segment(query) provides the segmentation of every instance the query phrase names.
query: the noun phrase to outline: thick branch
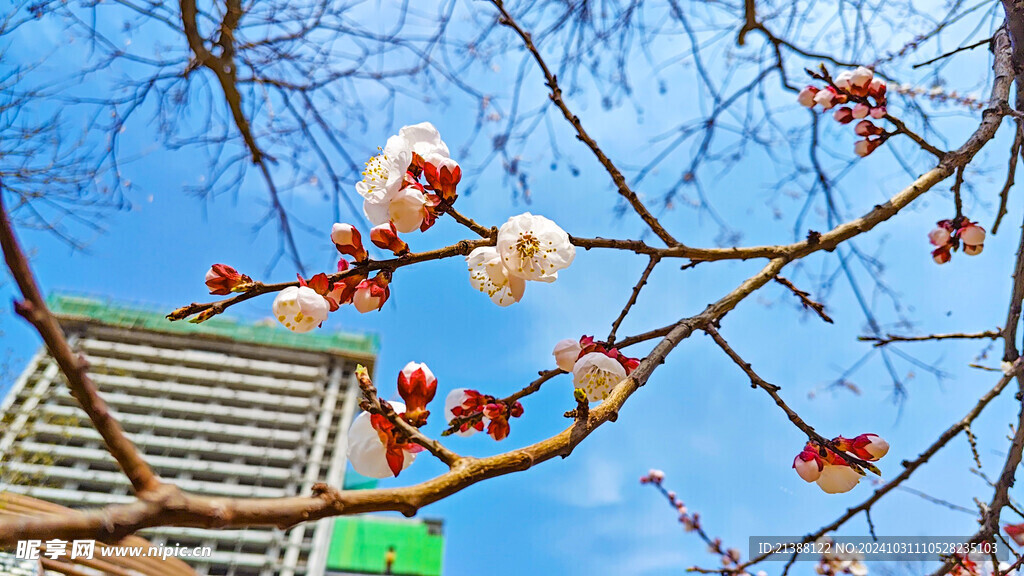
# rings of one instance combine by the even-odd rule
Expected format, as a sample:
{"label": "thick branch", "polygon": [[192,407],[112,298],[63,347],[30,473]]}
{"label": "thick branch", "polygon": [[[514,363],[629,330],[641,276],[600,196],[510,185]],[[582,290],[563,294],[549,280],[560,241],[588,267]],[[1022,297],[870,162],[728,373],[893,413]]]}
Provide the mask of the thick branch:
{"label": "thick branch", "polygon": [[65,377],[69,390],[82,407],[103,439],[108,449],[127,476],[137,494],[141,495],[161,485],[159,479],[134,445],[127,437],[117,420],[113,417],[87,372],[87,363],[76,354],[67,341],[62,329],[47,307],[29,263],[20,246],[3,203],[2,188],[0,184],[0,242],[6,263],[24,299],[15,303],[15,310],[39,332],[50,354],[57,363]]}

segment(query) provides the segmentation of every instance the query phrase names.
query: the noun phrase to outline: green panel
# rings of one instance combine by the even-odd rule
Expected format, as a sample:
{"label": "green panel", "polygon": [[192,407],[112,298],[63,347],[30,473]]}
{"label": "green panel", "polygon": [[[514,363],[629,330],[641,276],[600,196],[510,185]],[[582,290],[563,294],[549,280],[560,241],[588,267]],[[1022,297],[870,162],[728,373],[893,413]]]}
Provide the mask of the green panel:
{"label": "green panel", "polygon": [[250,324],[219,315],[200,324],[194,324],[183,320],[174,322],[167,320],[162,312],[117,304],[99,299],[56,293],[52,293],[47,300],[47,304],[55,314],[67,317],[84,319],[127,328],[136,328],[161,332],[218,337],[243,342],[314,351],[374,355],[380,350],[377,335],[321,331],[304,334],[293,333],[275,323],[271,325]]}
{"label": "green panel", "polygon": [[342,517],[336,518],[327,561],[327,570],[367,574],[384,574],[385,555],[390,545],[394,546],[396,556],[392,574],[404,576],[441,576],[444,540],[438,525],[425,522],[371,516],[367,517]]}
{"label": "green panel", "polygon": [[350,465],[346,471],[344,479],[343,488],[346,490],[363,490],[376,488],[378,483],[377,479],[364,476],[355,471]]}

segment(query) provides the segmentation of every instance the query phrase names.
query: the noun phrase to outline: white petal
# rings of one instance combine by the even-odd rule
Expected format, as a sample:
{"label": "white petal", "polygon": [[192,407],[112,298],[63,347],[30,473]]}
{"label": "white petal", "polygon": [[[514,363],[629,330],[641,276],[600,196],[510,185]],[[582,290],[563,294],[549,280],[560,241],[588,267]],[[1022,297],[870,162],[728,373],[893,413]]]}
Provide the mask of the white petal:
{"label": "white petal", "polygon": [[573,383],[575,387],[583,389],[590,401],[599,401],[605,399],[614,387],[627,376],[624,367],[617,361],[600,352],[593,352],[585,355],[576,362],[573,368]]}
{"label": "white petal", "polygon": [[858,473],[848,466],[826,464],[817,481],[817,483],[824,492],[831,494],[848,492],[854,488],[858,483],[861,477]]}
{"label": "white petal", "polygon": [[554,348],[552,354],[555,358],[557,366],[566,372],[572,372],[581,351],[581,347],[579,341],[574,339],[565,339],[558,342]]}
{"label": "white petal", "polygon": [[494,303],[502,307],[510,305],[521,300],[525,289],[525,283],[520,278],[510,278],[500,260],[497,250],[493,247],[480,247],[473,250],[466,259],[469,271],[471,284],[478,290],[487,294]]}
{"label": "white petal", "polygon": [[427,201],[425,194],[412,186],[400,190],[388,204],[388,213],[390,220],[395,226],[399,233],[409,233],[419,229],[427,214],[425,206]]}
{"label": "white petal", "polygon": [[425,158],[430,155],[438,154],[446,157],[450,156],[448,146],[443,142],[437,129],[429,122],[422,122],[422,123],[406,126],[400,130],[399,135],[408,142],[412,150],[422,157]]}
{"label": "white petal", "polygon": [[[373,478],[386,478],[394,476],[388,465],[386,457],[386,447],[381,441],[378,433],[372,426],[369,413],[363,412],[353,421],[348,433],[347,444],[348,458],[357,472],[365,476]],[[415,459],[416,454],[409,452],[404,452],[403,470],[409,467]],[[396,413],[405,412],[406,406],[400,402],[390,402]]]}
{"label": "white petal", "polygon": [[369,200],[365,200],[363,206],[364,212],[368,220],[375,225],[379,225],[387,223],[390,217],[389,215],[388,202],[372,202]]}

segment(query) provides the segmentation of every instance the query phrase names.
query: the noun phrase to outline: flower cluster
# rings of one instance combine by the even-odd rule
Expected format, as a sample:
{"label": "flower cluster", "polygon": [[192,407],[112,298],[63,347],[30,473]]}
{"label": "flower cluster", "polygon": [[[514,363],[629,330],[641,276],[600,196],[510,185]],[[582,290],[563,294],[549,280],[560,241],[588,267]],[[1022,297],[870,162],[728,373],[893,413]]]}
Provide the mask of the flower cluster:
{"label": "flower cluster", "polygon": [[884,130],[866,118],[881,119],[887,115],[886,98],[887,84],[883,80],[874,77],[874,73],[871,69],[861,66],[854,70],[843,71],[832,80],[826,86],[820,87],[808,85],[798,94],[798,103],[812,109],[819,105],[826,111],[835,108],[833,115],[834,119],[841,124],[848,124],[856,120],[860,120],[854,128],[855,135],[864,138],[855,143],[854,151],[857,155],[863,157],[868,155],[884,142],[888,136]]}
{"label": "flower cluster", "polygon": [[980,254],[983,250],[983,246],[986,235],[984,228],[966,218],[960,218],[939,221],[936,228],[931,231],[928,236],[931,244],[937,247],[932,253],[934,261],[939,264],[945,264],[951,260],[952,252],[957,250],[962,245],[964,253],[971,256]]}
{"label": "flower cluster", "polygon": [[[847,492],[859,483],[861,475],[842,455],[809,441],[804,448],[794,459],[793,467],[801,478],[807,482],[816,482],[823,491],[830,494]],[[885,456],[889,449],[889,445],[885,440],[874,434],[862,434],[852,439],[848,439],[840,436],[832,440],[836,450],[864,461],[873,462]]]}
{"label": "flower cluster", "polygon": [[574,387],[583,391],[589,401],[603,401],[615,386],[630,375],[639,364],[639,360],[625,356],[615,348],[607,349],[601,344],[596,342],[592,336],[583,336],[580,340],[566,339],[557,343],[552,353],[559,368],[573,374]]}
{"label": "flower cluster", "polygon": [[397,135],[390,137],[381,152],[366,162],[363,178],[356,186],[356,190],[364,199],[364,211],[368,219],[376,226],[392,224],[397,232],[408,233],[418,229],[425,231],[433,224],[443,207],[454,202],[457,196],[456,188],[461,178],[461,169],[456,161],[450,158],[449,150],[435,127],[429,121],[403,127]]}
{"label": "flower cluster", "polygon": [[558,271],[567,268],[575,258],[575,249],[567,233],[548,218],[527,212],[510,218],[498,231],[497,245],[476,248],[466,257],[471,283],[475,288],[488,295],[493,302],[504,307],[521,300],[524,294],[526,281],[554,282],[557,278]]}
{"label": "flower cluster", "polygon": [[[423,447],[408,440],[388,417],[380,413],[363,412],[353,421],[348,434],[347,454],[354,469],[365,476],[374,478],[397,477],[401,471],[409,467]],[[436,394],[437,380],[426,364],[409,362],[398,375],[398,392],[406,403],[379,401],[383,410],[391,410],[400,418],[417,428],[425,425],[429,414],[426,406]]]}
{"label": "flower cluster", "polygon": [[460,422],[458,429],[455,433],[460,436],[470,436],[486,428],[487,434],[499,442],[508,436],[510,432],[509,417],[517,418],[523,415],[523,408],[520,402],[516,401],[510,405],[498,401],[492,396],[485,395],[475,390],[460,388],[451,391],[446,398],[445,405],[445,417],[450,426],[457,418]]}

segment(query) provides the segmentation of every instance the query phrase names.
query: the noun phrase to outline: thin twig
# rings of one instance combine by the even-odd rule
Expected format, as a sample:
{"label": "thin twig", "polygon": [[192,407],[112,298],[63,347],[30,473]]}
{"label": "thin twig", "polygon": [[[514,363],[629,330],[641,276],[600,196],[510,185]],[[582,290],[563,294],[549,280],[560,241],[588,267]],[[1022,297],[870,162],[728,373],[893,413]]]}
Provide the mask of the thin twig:
{"label": "thin twig", "polygon": [[814,311],[821,319],[830,324],[834,323],[833,319],[826,314],[824,304],[815,301],[810,298],[810,293],[799,289],[788,280],[778,275],[774,280],[787,288],[800,300],[803,307]]}

